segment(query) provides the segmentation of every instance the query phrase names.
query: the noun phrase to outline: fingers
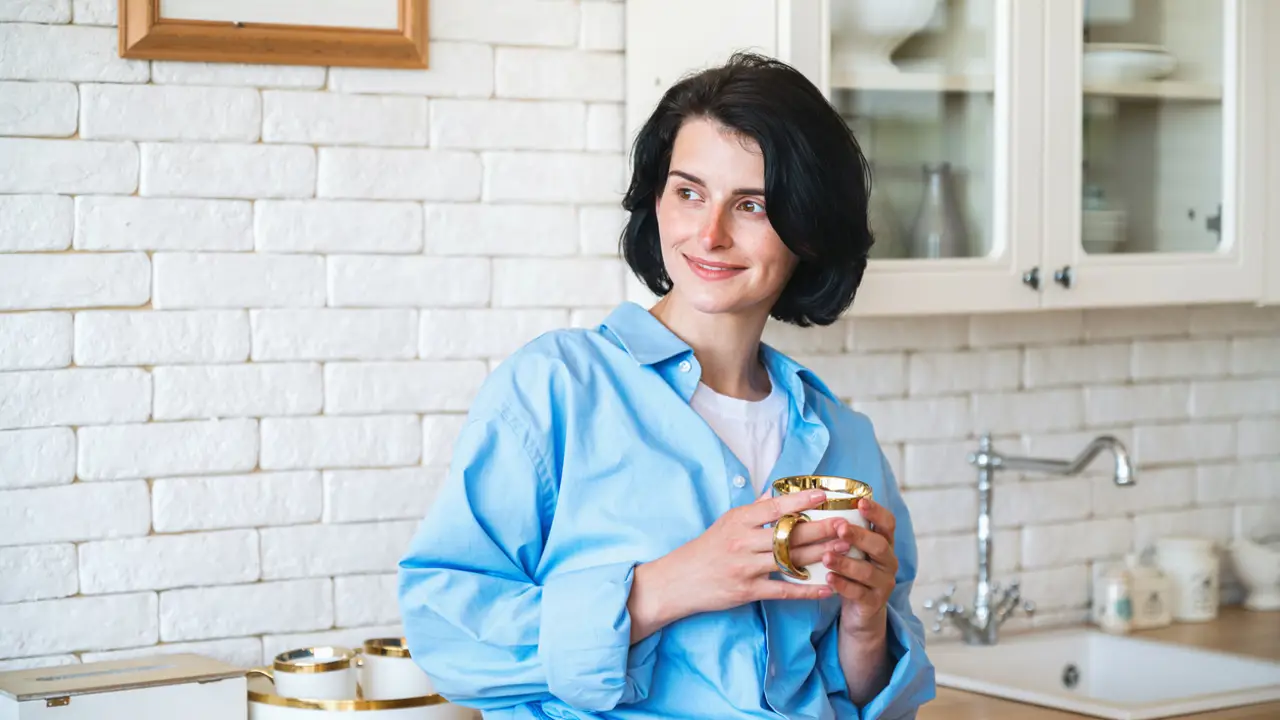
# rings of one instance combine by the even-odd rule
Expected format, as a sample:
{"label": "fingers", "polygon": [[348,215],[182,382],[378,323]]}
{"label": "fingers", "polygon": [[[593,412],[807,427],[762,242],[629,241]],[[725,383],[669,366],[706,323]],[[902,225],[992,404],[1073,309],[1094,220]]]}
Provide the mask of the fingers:
{"label": "fingers", "polygon": [[894,535],[896,528],[896,518],[889,510],[871,499],[863,497],[859,504],[860,513],[873,525],[873,531],[881,535],[892,545],[894,541]]}
{"label": "fingers", "polygon": [[[810,545],[815,545],[837,539],[836,531],[837,519],[829,519],[824,521],[798,523],[791,531],[788,543],[792,550],[793,557],[800,548]],[[749,537],[744,546],[750,551],[760,553],[773,553],[774,528],[754,528],[747,531]],[[849,545],[845,540],[846,551]]]}
{"label": "fingers", "polygon": [[[836,539],[827,542],[792,548],[790,556],[792,564],[798,568],[821,562],[826,553],[830,552],[839,555],[843,555],[848,552],[849,546],[847,542]],[[763,574],[780,571],[772,552],[759,554],[758,573]]]}
{"label": "fingers", "polygon": [[808,491],[764,498],[738,509],[740,520],[751,527],[759,527],[775,522],[785,515],[797,513],[816,507],[826,500],[824,491]]}
{"label": "fingers", "polygon": [[821,600],[832,596],[834,592],[830,586],[824,585],[804,585],[778,580],[762,580],[756,593],[757,600]]}
{"label": "fingers", "polygon": [[892,564],[896,564],[896,556],[889,540],[875,531],[843,522],[837,529],[837,537],[847,542],[850,546],[858,549],[867,555],[868,560],[878,565],[886,567]]}

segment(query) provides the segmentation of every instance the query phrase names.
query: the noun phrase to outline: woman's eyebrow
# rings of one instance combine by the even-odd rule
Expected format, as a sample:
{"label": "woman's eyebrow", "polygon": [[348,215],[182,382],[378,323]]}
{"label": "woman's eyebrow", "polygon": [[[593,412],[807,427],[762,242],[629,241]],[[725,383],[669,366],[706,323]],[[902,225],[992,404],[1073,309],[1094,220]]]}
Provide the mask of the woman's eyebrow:
{"label": "woman's eyebrow", "polygon": [[[670,170],[667,176],[677,176],[683,178],[688,181],[706,187],[706,183],[696,176],[679,170]],[[755,188],[739,188],[734,190],[733,195],[758,195],[762,196],[766,193],[763,189]]]}

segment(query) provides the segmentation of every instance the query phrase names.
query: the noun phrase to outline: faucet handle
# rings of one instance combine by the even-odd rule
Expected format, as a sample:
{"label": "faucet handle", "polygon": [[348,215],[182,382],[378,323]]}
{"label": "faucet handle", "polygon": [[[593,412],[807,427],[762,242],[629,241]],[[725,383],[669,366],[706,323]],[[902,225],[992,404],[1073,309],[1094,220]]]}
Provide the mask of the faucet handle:
{"label": "faucet handle", "polygon": [[963,617],[965,612],[963,605],[952,602],[952,598],[956,591],[956,585],[951,585],[944,594],[939,597],[925,600],[922,604],[926,610],[933,610],[936,614],[932,628],[933,632],[938,633],[942,631],[945,621],[950,620],[954,621],[959,617]]}
{"label": "faucet handle", "polygon": [[943,594],[937,598],[927,599],[922,603],[923,607],[928,610],[934,610],[935,608],[942,612],[942,606],[950,606],[950,601],[957,589],[955,584],[951,584]]}

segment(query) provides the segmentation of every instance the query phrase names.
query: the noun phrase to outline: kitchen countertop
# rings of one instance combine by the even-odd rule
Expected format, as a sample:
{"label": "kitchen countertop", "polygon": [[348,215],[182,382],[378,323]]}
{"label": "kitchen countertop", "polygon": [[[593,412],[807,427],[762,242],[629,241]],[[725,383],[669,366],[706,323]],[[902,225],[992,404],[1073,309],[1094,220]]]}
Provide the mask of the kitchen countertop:
{"label": "kitchen countertop", "polygon": [[[1132,636],[1236,653],[1280,662],[1280,613],[1249,611],[1239,607],[1223,607],[1215,620],[1204,623],[1177,623],[1164,628],[1132,632]],[[918,720],[1075,720],[1094,717],[938,686],[936,700],[921,707]],[[1275,720],[1280,717],[1280,701],[1209,712],[1179,716],[1180,720]]]}

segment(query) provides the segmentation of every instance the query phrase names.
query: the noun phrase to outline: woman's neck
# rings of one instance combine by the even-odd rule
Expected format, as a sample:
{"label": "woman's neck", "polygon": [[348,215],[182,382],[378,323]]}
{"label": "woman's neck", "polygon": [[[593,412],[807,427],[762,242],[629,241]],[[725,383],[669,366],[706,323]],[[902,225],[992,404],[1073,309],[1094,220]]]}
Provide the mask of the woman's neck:
{"label": "woman's neck", "polygon": [[771,392],[771,386],[767,371],[760,360],[759,350],[761,337],[768,318],[767,313],[756,315],[732,313],[707,314],[696,311],[682,303],[672,302],[669,294],[652,307],[650,312],[668,328],[691,347],[701,366],[701,381],[713,390],[721,394],[748,400],[761,400]]}

